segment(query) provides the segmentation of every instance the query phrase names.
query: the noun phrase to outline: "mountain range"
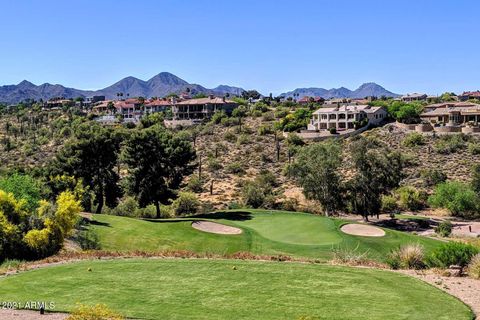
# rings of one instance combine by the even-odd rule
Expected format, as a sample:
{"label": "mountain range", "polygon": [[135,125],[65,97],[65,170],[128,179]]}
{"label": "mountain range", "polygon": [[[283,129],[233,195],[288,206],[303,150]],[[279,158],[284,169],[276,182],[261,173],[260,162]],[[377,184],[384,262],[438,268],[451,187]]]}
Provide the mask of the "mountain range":
{"label": "mountain range", "polygon": [[[108,99],[113,99],[117,98],[117,93],[123,93],[124,98],[127,94],[131,97],[163,97],[172,93],[178,94],[189,90],[192,95],[201,93],[222,96],[226,94],[235,95],[241,95],[245,90],[241,88],[227,85],[220,85],[215,88],[209,89],[198,84],[189,83],[173,74],[166,72],[162,72],[146,81],[133,77],[127,77],[105,88],[98,90],[83,90],[65,87],[59,84],[52,84],[46,83],[41,85],[37,85],[25,80],[16,85],[10,85],[0,86],[0,102],[11,104],[17,103],[27,99],[41,100],[46,100],[57,97],[71,98],[95,96],[104,96]],[[362,98],[368,96],[379,96],[397,97],[399,95],[389,91],[375,83],[365,83],[357,89],[353,91],[343,87],[336,89],[310,88],[298,88],[292,91],[281,94],[281,96],[288,97],[292,97],[298,93],[298,99],[305,96],[316,97],[322,97],[326,99],[335,98]]]}
{"label": "mountain range", "polygon": [[400,96],[400,95],[387,90],[383,87],[375,83],[371,82],[369,83],[365,83],[355,90],[351,90],[345,87],[328,89],[320,88],[298,88],[292,91],[281,94],[281,96],[287,97],[294,97],[294,94],[298,94],[298,97],[301,98],[305,96],[312,97],[321,97],[325,99],[338,98],[362,98],[370,96],[374,96],[379,97],[383,96],[390,97],[396,97]]}
{"label": "mountain range", "polygon": [[96,96],[105,96],[107,100],[117,98],[117,93],[123,93],[125,98],[127,94],[131,97],[163,97],[172,93],[178,94],[189,90],[192,95],[201,93],[222,96],[228,93],[232,95],[241,95],[244,89],[232,86],[222,85],[212,89],[206,88],[198,84],[192,84],[168,72],[162,72],[146,81],[133,77],[127,77],[103,89],[97,90],[81,90],[73,88],[69,88],[58,84],[54,85],[47,83],[38,86],[30,82],[25,80],[16,85],[10,85],[0,86],[0,102],[12,104],[20,102],[27,99],[41,100],[47,100],[56,97],[70,98]]}

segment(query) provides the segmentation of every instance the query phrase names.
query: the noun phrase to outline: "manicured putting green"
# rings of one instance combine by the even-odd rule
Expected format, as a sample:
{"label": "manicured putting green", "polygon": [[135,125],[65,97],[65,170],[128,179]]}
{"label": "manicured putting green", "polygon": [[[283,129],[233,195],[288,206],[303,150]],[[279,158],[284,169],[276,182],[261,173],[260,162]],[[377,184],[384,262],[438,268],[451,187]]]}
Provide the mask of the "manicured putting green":
{"label": "manicured putting green", "polygon": [[301,214],[290,214],[280,215],[276,212],[263,211],[258,213],[250,220],[238,221],[234,221],[238,226],[249,228],[255,231],[261,236],[267,239],[288,244],[307,245],[331,245],[340,243],[343,239],[336,231],[336,227],[332,219],[316,219],[312,216]]}
{"label": "manicured putting green", "polygon": [[29,271],[0,280],[0,301],[54,301],[57,311],[70,311],[76,303],[91,304],[103,303],[129,317],[148,319],[347,319],[351,320],[398,319],[449,319],[463,320],[472,319],[472,312],[463,303],[441,291],[416,279],[390,272],[370,269],[308,264],[227,260],[151,259],[134,259],[130,260],[87,261]]}
{"label": "manicured putting green", "polygon": [[[421,243],[428,251],[442,243],[435,240],[385,229],[385,236],[377,238],[360,237],[346,234],[339,229],[346,221],[301,213],[260,210],[236,210],[215,213],[192,219],[177,219],[148,221],[130,218],[105,215],[94,215],[90,227],[98,233],[103,250],[124,251],[143,250],[148,251],[171,250],[186,250],[202,253],[229,254],[242,251],[250,252],[255,254],[278,255],[286,255],[324,260],[332,259],[334,249],[349,250],[355,250],[360,254],[364,253],[372,259],[383,260],[390,250],[409,243]],[[199,219],[210,221],[243,229],[242,234],[232,235],[227,235],[208,233],[194,229],[191,224]]]}

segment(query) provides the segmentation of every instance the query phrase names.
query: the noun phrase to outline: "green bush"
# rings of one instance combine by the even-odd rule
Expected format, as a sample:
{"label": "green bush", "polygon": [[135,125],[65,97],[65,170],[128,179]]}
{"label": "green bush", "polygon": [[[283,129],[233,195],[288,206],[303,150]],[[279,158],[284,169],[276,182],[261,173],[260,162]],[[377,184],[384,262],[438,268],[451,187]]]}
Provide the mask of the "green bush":
{"label": "green bush", "polygon": [[434,186],[447,180],[447,175],[441,171],[437,169],[426,169],[421,171],[421,176],[424,181],[425,186]]}
{"label": "green bush", "polygon": [[425,144],[425,140],[422,134],[415,132],[411,132],[413,133],[409,133],[404,139],[402,143],[404,146],[408,147],[412,147],[416,146],[423,145]]}
{"label": "green bush", "polygon": [[225,142],[226,141],[233,143],[236,142],[237,138],[235,133],[231,131],[227,131],[224,135]]}
{"label": "green bush", "polygon": [[423,192],[413,187],[409,186],[404,186],[395,190],[395,194],[398,196],[398,200],[401,208],[405,210],[415,211],[420,209],[424,206],[426,199],[426,194]]}
{"label": "green bush", "polygon": [[398,212],[398,206],[397,201],[395,197],[391,195],[382,195],[381,199],[381,203],[382,211],[388,213],[394,213]]}
{"label": "green bush", "polygon": [[453,226],[451,222],[447,220],[448,221],[442,221],[435,229],[435,233],[436,233],[443,237],[447,237],[451,235]]}
{"label": "green bush", "polygon": [[332,127],[334,128],[329,128],[328,130],[331,135],[332,133],[332,135],[337,133],[337,132],[336,128]]}
{"label": "green bush", "polygon": [[111,214],[114,215],[121,216],[136,217],[138,212],[137,211],[139,207],[137,202],[136,199],[130,196],[126,196],[111,212]]}
{"label": "green bush", "polygon": [[[155,205],[151,204],[143,208],[139,208],[137,211],[137,217],[142,218],[156,218],[156,209]],[[170,210],[170,206],[160,206],[160,217],[165,218],[167,218],[171,216]]]}
{"label": "green bush", "polygon": [[473,191],[469,185],[461,182],[452,181],[448,181],[443,183],[438,184],[435,189],[434,194],[428,198],[428,203],[435,208],[445,208],[454,216],[458,216],[466,218],[471,218],[478,215],[478,208],[479,198],[477,194]]}
{"label": "green bush", "polygon": [[90,229],[85,229],[87,230],[79,230],[76,236],[76,239],[78,243],[83,250],[97,250],[101,249],[101,245],[100,240],[98,235],[94,230]]}
{"label": "green bush", "polygon": [[426,260],[427,265],[430,267],[448,268],[452,265],[456,265],[462,268],[466,267],[470,262],[475,255],[479,253],[479,249],[471,245],[458,242],[448,242],[435,249],[431,253]]}
{"label": "green bush", "polygon": [[1,178],[0,179],[0,190],[10,193],[12,193],[17,200],[25,200],[25,208],[29,211],[33,211],[39,206],[39,202],[41,198],[41,191],[39,183],[35,179],[28,175],[14,173],[14,174]]}
{"label": "green bush", "polygon": [[180,192],[178,198],[173,201],[172,205],[175,215],[188,215],[197,213],[200,207],[200,203],[195,194],[187,192]]}

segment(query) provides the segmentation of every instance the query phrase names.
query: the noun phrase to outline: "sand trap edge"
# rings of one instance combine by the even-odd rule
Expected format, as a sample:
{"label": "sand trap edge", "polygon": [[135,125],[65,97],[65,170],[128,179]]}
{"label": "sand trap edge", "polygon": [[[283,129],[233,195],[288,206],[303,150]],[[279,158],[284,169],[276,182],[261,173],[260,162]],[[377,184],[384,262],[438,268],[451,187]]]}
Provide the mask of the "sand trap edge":
{"label": "sand trap edge", "polygon": [[382,237],[386,234],[384,230],[380,228],[368,225],[351,223],[349,223],[344,225],[339,229],[343,232],[350,235],[360,236],[371,237]]}
{"label": "sand trap edge", "polygon": [[243,233],[242,229],[214,222],[208,221],[195,221],[193,222],[192,223],[192,227],[197,230],[210,233],[226,235],[237,235]]}

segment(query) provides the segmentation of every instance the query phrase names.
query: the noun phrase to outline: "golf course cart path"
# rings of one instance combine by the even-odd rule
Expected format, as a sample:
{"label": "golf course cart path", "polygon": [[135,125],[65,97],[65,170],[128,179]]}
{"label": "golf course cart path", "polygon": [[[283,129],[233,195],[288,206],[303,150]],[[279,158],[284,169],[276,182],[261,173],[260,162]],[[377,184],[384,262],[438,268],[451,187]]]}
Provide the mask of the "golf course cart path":
{"label": "golf course cart path", "polygon": [[456,297],[472,308],[472,309],[478,318],[480,315],[480,280],[473,279],[465,276],[463,277],[452,277],[442,276],[430,271],[400,270],[398,272],[417,278],[430,284],[442,290],[451,295]]}
{"label": "golf course cart path", "polygon": [[213,222],[207,221],[196,221],[192,223],[192,227],[195,229],[206,232],[218,234],[229,235],[237,235],[242,233],[242,230],[239,228],[229,226]]}
{"label": "golf course cart path", "polygon": [[341,231],[347,234],[358,236],[376,237],[380,237],[385,236],[385,231],[380,228],[372,226],[360,224],[346,224],[341,227]]}
{"label": "golf course cart path", "polygon": [[40,315],[38,311],[26,310],[0,309],[0,319],[11,320],[30,320],[34,319],[57,320],[62,320],[66,319],[69,315],[65,313],[45,313],[44,315]]}

